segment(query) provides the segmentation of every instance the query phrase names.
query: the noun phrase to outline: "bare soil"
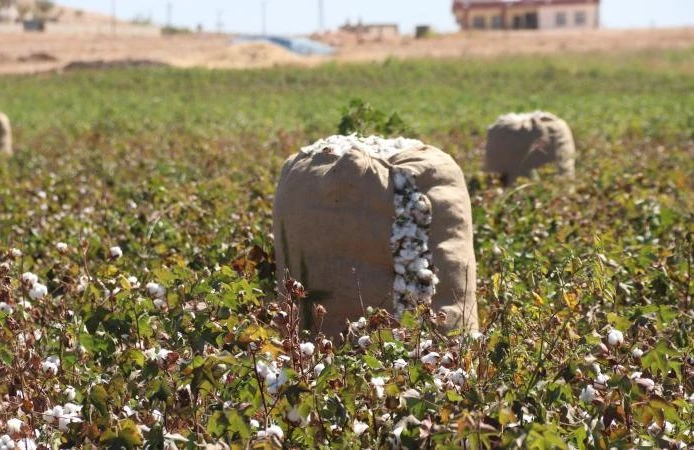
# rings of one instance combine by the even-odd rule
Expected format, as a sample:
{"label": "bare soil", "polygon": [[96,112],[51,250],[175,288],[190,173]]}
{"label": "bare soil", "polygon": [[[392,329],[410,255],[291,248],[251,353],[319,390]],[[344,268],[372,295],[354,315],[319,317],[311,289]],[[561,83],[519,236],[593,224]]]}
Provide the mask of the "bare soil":
{"label": "bare soil", "polygon": [[230,36],[209,34],[196,34],[171,36],[79,35],[28,33],[3,33],[0,40],[0,74],[21,74],[60,70],[68,66],[89,66],[106,68],[127,66],[129,61],[144,61],[177,67],[234,68],[258,68],[286,65],[310,66],[330,61],[347,62],[383,61],[389,58],[449,58],[494,57],[509,55],[540,55],[564,53],[624,52],[650,49],[661,50],[694,47],[694,28],[665,29],[621,30],[514,32],[478,32],[453,34],[418,40],[407,38],[387,42],[357,43],[351,42],[339,47],[334,57],[300,56],[272,44],[256,43],[230,44]]}

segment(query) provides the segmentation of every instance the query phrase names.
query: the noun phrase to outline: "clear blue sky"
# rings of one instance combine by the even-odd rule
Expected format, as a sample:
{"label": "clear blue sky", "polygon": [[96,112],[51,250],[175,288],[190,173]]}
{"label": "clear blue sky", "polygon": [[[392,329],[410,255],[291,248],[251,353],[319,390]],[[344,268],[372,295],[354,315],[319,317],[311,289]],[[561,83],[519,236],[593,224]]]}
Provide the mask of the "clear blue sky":
{"label": "clear blue sky", "polygon": [[[112,3],[116,5],[116,13],[119,18],[127,20],[140,16],[151,17],[154,22],[161,24],[167,21],[167,4],[171,4],[172,21],[174,25],[191,27],[202,24],[206,30],[215,30],[220,13],[224,30],[232,32],[259,33],[262,27],[261,0],[57,0],[58,4],[107,13],[111,12]],[[364,22],[398,22],[402,31],[410,34],[416,24],[430,24],[440,31],[454,31],[456,26],[451,13],[452,0],[323,0],[325,21],[327,28],[335,28],[348,20],[355,22],[361,18]],[[611,28],[685,26],[694,26],[694,0],[602,0],[601,13],[603,27]],[[269,33],[282,34],[300,34],[315,31],[318,27],[318,0],[265,0],[267,4],[267,27]]]}

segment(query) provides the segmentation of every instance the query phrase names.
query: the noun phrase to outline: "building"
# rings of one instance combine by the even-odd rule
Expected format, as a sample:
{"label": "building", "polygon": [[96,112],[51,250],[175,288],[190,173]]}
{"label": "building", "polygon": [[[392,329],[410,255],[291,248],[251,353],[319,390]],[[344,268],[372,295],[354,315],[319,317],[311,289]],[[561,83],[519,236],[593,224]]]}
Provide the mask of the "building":
{"label": "building", "polygon": [[453,0],[453,12],[460,27],[465,30],[477,30],[560,29],[584,29],[597,28],[599,24],[599,12],[600,0]]}
{"label": "building", "polygon": [[399,26],[396,24],[362,24],[361,21],[357,24],[352,26],[349,22],[339,28],[341,32],[350,33],[358,36],[361,41],[378,41],[391,40],[399,38]]}

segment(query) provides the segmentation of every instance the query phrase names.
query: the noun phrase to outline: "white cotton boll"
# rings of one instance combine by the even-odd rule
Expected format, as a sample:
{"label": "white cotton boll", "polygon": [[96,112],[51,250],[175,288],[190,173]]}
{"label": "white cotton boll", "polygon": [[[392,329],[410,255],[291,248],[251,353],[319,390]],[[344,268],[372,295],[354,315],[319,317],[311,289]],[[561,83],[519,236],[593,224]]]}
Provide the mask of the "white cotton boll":
{"label": "white cotton boll", "polygon": [[165,308],[167,305],[166,301],[160,298],[157,298],[153,300],[153,302],[154,306],[159,309],[165,309]]}
{"label": "white cotton boll", "polygon": [[64,253],[67,252],[69,248],[67,244],[63,242],[59,242],[56,244],[56,248],[60,253]]}
{"label": "white cotton boll", "polygon": [[400,171],[394,171],[394,175],[393,178],[394,182],[394,186],[397,191],[399,191],[403,190],[407,183],[407,177]]}
{"label": "white cotton boll", "polygon": [[597,392],[593,387],[592,385],[587,385],[581,392],[579,399],[585,403],[592,403],[595,398],[596,398]]}
{"label": "white cotton boll", "polygon": [[417,258],[417,259],[413,261],[409,266],[408,264],[408,270],[412,271],[413,272],[417,272],[421,270],[424,270],[429,268],[429,262],[424,258]]}
{"label": "white cotton boll", "polygon": [[35,282],[29,292],[29,297],[34,300],[39,300],[48,294],[47,286],[38,282]]}
{"label": "white cotton boll", "polygon": [[11,315],[14,311],[12,307],[8,304],[5,302],[0,302],[0,312],[1,312],[7,315]]}
{"label": "white cotton boll", "polygon": [[115,259],[120,258],[123,254],[122,249],[118,246],[114,246],[109,249],[109,253],[111,257]]}
{"label": "white cotton boll", "polygon": [[664,421],[664,426],[663,430],[665,434],[671,434],[674,430],[674,424],[668,421]]}
{"label": "white cotton boll", "polygon": [[6,435],[4,435],[0,437],[0,450],[11,450],[15,448],[15,443],[10,436]]}
{"label": "white cotton boll", "polygon": [[7,431],[10,435],[19,434],[21,431],[22,427],[25,423],[21,420],[16,418],[8,419],[6,423]]}
{"label": "white cotton boll", "polygon": [[130,276],[126,278],[130,284],[132,288],[138,288],[140,285],[139,280],[134,276]]}
{"label": "white cotton boll", "polygon": [[57,365],[47,361],[45,361],[41,363],[41,369],[43,373],[50,376],[51,375],[55,376],[58,372],[58,367]]}
{"label": "white cotton boll", "polygon": [[352,428],[354,432],[357,436],[359,436],[365,432],[369,428],[368,424],[358,421],[360,420],[354,419]]}
{"label": "white cotton boll", "polygon": [[151,413],[154,420],[158,423],[160,423],[163,419],[163,415],[159,410],[155,409],[153,409]]}
{"label": "white cotton boll", "polygon": [[296,426],[306,426],[308,423],[308,416],[302,416],[297,407],[293,407],[287,412],[286,417],[289,422]]}
{"label": "white cotton boll", "polygon": [[641,358],[644,353],[641,349],[637,348],[634,348],[632,351],[632,356],[635,358]]}
{"label": "white cotton boll", "polygon": [[608,344],[611,346],[617,346],[621,345],[624,341],[624,337],[622,332],[616,329],[611,329],[608,334],[607,337]]}
{"label": "white cotton boll", "polygon": [[435,352],[431,352],[421,357],[420,359],[423,364],[428,364],[432,365],[437,364],[440,357],[440,355],[439,354]]}
{"label": "white cotton boll", "polygon": [[636,378],[634,381],[639,385],[643,387],[646,391],[653,391],[655,387],[655,383],[652,379],[648,378]]}
{"label": "white cotton boll", "polygon": [[278,393],[283,385],[288,381],[288,377],[285,370],[282,370],[278,373],[271,372],[267,375],[265,379],[265,383],[269,394],[274,395]]}
{"label": "white cotton boll", "polygon": [[399,293],[403,293],[407,292],[407,284],[404,278],[403,277],[399,275],[395,277],[394,285],[393,288],[395,292]]}
{"label": "white cotton boll", "polygon": [[374,388],[376,392],[378,398],[382,398],[384,394],[384,390],[385,380],[383,377],[372,377],[370,381],[371,384]]}
{"label": "white cotton boll", "polygon": [[402,248],[399,253],[399,257],[405,261],[412,261],[418,257],[419,253],[416,249]]}
{"label": "white cotton boll", "polygon": [[595,381],[597,384],[606,385],[610,378],[608,375],[604,374],[600,374],[596,377]]}
{"label": "white cotton boll", "polygon": [[149,282],[148,284],[147,282],[146,288],[147,292],[152,296],[156,298],[162,298],[164,297],[166,293],[166,289],[161,285],[157,283],[153,282]]}
{"label": "white cotton boll", "polygon": [[260,426],[260,424],[258,420],[254,419],[250,419],[250,421],[249,423],[251,428],[256,429],[258,429]]}
{"label": "white cotton boll", "polygon": [[257,361],[256,366],[256,372],[258,373],[259,377],[264,379],[269,375],[267,374],[273,373],[275,372],[274,368],[268,366],[265,362],[261,361]]}
{"label": "white cotton boll", "polygon": [[399,358],[394,361],[393,362],[393,367],[396,369],[400,370],[404,369],[407,365],[407,363],[404,359],[400,358]]}
{"label": "white cotton boll", "polygon": [[360,348],[365,349],[372,343],[370,336],[366,335],[358,338],[358,344]]}
{"label": "white cotton boll", "polygon": [[431,270],[427,269],[422,269],[416,272],[418,279],[424,282],[431,282],[434,278],[434,274]]}
{"label": "white cotton boll", "polygon": [[314,371],[315,377],[318,377],[322,373],[325,368],[325,364],[321,363],[319,363],[314,367]]}
{"label": "white cotton boll", "polygon": [[309,342],[305,342],[300,344],[300,351],[302,355],[307,356],[309,357],[313,355],[315,349],[315,345],[313,343]]}
{"label": "white cotton boll", "polygon": [[647,429],[647,431],[649,435],[654,436],[659,435],[662,431],[661,427],[655,422],[653,422]]}
{"label": "white cotton boll", "polygon": [[31,272],[26,272],[21,275],[22,282],[30,286],[38,282],[38,276],[35,274]]}
{"label": "white cotton boll", "polygon": [[453,383],[459,386],[462,386],[465,382],[468,377],[467,373],[461,368],[458,369],[454,371],[451,371],[448,375],[448,379]]}
{"label": "white cotton boll", "polygon": [[404,275],[406,272],[405,266],[402,264],[397,263],[395,264],[394,265],[394,270],[396,274],[400,275]]}
{"label": "white cotton boll", "polygon": [[476,341],[483,340],[484,338],[484,334],[478,331],[476,331],[469,334],[471,339]]}
{"label": "white cotton boll", "polygon": [[284,435],[282,428],[277,425],[272,425],[267,428],[258,432],[258,438],[261,439],[270,438],[274,437],[283,441]]}
{"label": "white cotton boll", "polygon": [[22,251],[16,248],[12,248],[11,250],[10,248],[10,255],[14,258],[18,258],[22,256]]}

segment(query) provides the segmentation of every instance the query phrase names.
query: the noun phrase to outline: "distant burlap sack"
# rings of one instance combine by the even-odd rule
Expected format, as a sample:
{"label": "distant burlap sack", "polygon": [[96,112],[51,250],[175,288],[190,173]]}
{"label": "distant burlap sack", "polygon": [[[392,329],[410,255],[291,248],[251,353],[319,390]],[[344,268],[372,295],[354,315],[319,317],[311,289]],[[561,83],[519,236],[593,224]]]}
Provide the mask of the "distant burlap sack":
{"label": "distant burlap sack", "polygon": [[[431,304],[434,310],[441,310],[446,313],[445,329],[459,328],[474,331],[478,328],[476,298],[476,267],[472,236],[471,207],[463,172],[452,158],[438,149],[420,144],[381,158],[353,148],[340,155],[322,152],[309,154],[302,151],[288,158],[282,169],[275,198],[273,215],[278,284],[281,294],[285,290],[282,281],[286,271],[301,282],[309,293],[304,326],[333,335],[345,330],[345,319],[355,320],[364,314],[364,308],[371,306],[394,310],[394,252],[393,248],[395,172],[408,173],[414,177],[418,191],[429,199],[431,207],[431,223],[428,227],[428,255],[439,279]],[[311,312],[314,303],[320,303],[328,310],[321,323]]]}
{"label": "distant burlap sack", "polygon": [[13,151],[12,148],[12,136],[9,118],[5,114],[0,111],[0,154],[11,155]]}
{"label": "distant burlap sack", "polygon": [[534,170],[545,164],[554,162],[560,175],[570,178],[574,178],[575,144],[571,130],[565,121],[552,114],[538,111],[534,113],[522,114],[510,114],[499,117],[495,123],[489,127],[487,139],[485,169],[490,172],[500,173],[504,184],[510,185],[520,176],[530,177]]}

